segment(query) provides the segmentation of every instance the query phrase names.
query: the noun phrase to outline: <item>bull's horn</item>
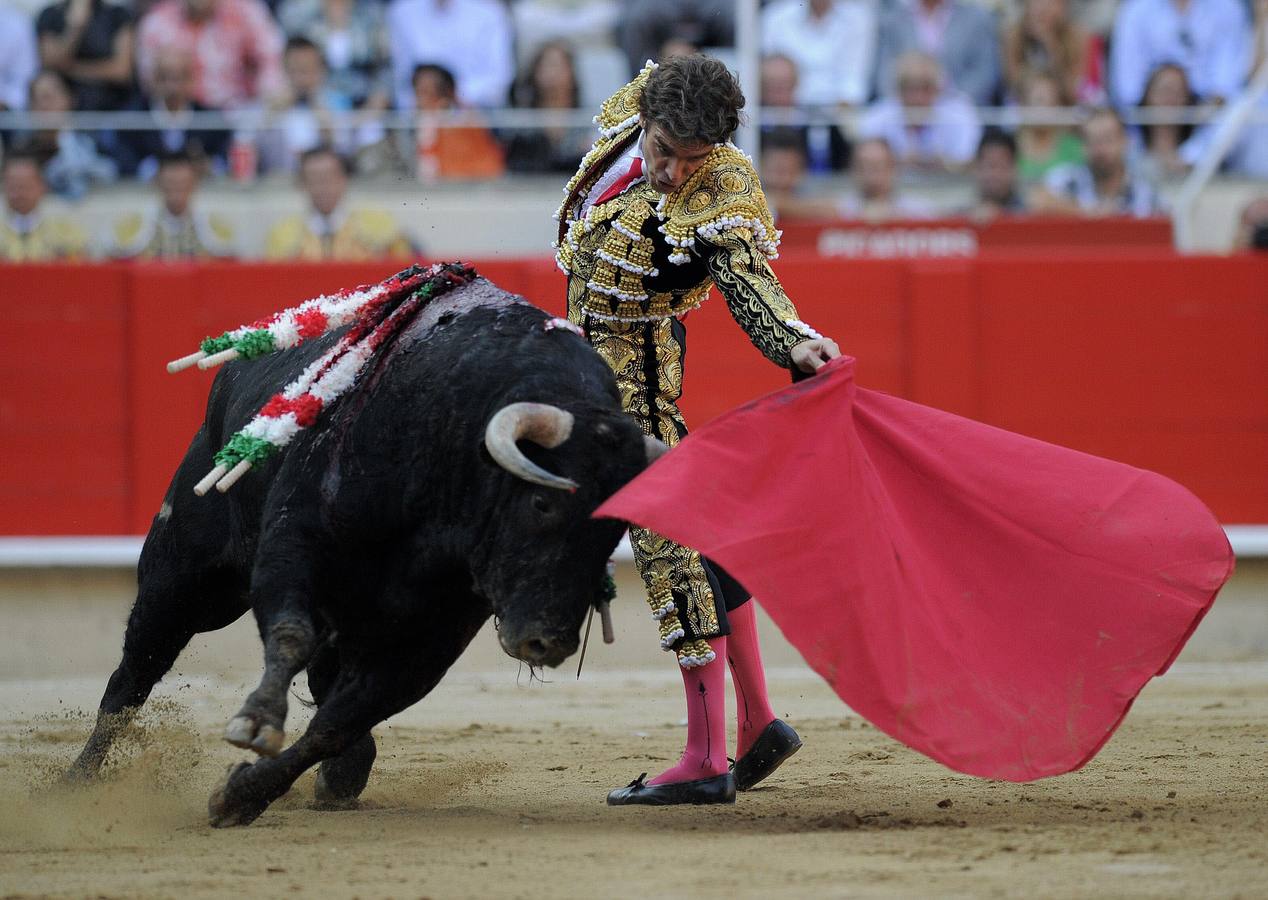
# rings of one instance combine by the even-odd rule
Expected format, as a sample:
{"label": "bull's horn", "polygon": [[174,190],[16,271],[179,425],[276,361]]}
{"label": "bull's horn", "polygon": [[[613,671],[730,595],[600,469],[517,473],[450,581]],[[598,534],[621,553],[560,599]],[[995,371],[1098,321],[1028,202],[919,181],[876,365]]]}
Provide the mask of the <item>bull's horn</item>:
{"label": "bull's horn", "polygon": [[486,428],[485,445],[492,458],[503,468],[515,476],[532,483],[556,489],[574,491],[579,487],[575,481],[553,474],[529,460],[515,444],[520,439],[529,440],[548,449],[557,447],[569,438],[574,422],[574,416],[569,412],[553,405],[527,402],[518,402],[504,407],[491,418]]}
{"label": "bull's horn", "polygon": [[647,458],[647,462],[649,465],[668,452],[670,448],[662,441],[656,438],[645,435],[644,441]]}

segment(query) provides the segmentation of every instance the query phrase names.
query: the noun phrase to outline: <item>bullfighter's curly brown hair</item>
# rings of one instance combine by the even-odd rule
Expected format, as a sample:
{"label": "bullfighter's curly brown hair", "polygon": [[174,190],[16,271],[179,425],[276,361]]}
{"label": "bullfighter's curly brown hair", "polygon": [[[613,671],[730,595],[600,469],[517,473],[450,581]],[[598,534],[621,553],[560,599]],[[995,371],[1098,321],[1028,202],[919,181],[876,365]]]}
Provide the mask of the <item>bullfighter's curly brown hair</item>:
{"label": "bullfighter's curly brown hair", "polygon": [[650,75],[641,95],[639,106],[640,113],[645,120],[657,123],[675,143],[686,145],[719,143],[729,140],[740,124],[740,111],[745,103],[745,98],[736,79],[724,64],[715,59],[699,55],[672,57],[663,62]]}

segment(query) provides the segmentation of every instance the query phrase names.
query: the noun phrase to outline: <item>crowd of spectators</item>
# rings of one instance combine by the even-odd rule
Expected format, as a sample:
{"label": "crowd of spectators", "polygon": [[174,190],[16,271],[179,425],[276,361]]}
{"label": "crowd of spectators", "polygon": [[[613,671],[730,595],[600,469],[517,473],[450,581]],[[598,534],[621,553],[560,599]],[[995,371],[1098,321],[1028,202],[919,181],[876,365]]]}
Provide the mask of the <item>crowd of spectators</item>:
{"label": "crowd of spectators", "polygon": [[[27,185],[15,195],[51,192],[72,201],[118,177],[195,184],[209,177],[289,173],[316,199],[318,183],[379,174],[434,180],[496,178],[508,173],[569,174],[594,136],[576,119],[633,74],[645,59],[701,50],[735,62],[736,11],[732,0],[136,0],[62,0],[41,8],[36,0],[0,0],[0,109],[40,113],[28,126],[0,129],[6,176]],[[1183,175],[1201,155],[1220,116],[1268,54],[1268,0],[767,0],[760,13],[763,178],[779,215],[791,217],[917,218],[951,211],[982,217],[1028,211],[1144,215],[1160,211],[1158,184]],[[117,251],[199,245],[212,255],[228,243],[220,225],[192,214],[172,184],[159,184],[163,208],[132,217],[119,236]],[[309,255],[377,246],[381,224],[314,200],[314,213],[270,239],[269,252]],[[908,191],[911,180],[950,173],[974,182],[979,196],[970,209],[937,209]],[[1230,171],[1268,177],[1268,121],[1250,126],[1228,157]],[[68,127],[74,111],[130,113],[133,125],[87,130]],[[541,111],[546,125],[495,127],[489,111],[509,108]],[[827,198],[812,182],[833,173],[849,176],[852,190]],[[6,243],[33,213],[7,202]],[[982,108],[1012,110],[1015,117],[983,125]]]}

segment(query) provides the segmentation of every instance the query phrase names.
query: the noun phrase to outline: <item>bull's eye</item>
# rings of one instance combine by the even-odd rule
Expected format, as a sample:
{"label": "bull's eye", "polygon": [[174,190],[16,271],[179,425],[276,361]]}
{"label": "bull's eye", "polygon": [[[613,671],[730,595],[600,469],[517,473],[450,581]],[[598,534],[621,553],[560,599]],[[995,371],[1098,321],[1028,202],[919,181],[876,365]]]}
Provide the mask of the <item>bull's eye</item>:
{"label": "bull's eye", "polygon": [[539,512],[545,514],[551,512],[551,504],[544,496],[534,493],[531,502],[534,509]]}

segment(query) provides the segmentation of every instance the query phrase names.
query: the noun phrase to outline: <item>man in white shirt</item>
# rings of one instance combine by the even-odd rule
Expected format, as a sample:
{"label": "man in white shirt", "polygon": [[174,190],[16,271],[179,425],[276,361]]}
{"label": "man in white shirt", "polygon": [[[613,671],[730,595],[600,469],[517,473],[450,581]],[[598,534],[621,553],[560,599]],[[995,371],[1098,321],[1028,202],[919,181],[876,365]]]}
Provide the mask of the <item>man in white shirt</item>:
{"label": "man in white shirt", "polygon": [[1115,103],[1121,108],[1136,106],[1141,101],[1149,78],[1156,68],[1165,63],[1177,64],[1185,70],[1191,87],[1201,101],[1216,102],[1230,99],[1237,94],[1248,76],[1252,44],[1252,33],[1243,4],[1238,0],[1127,0],[1120,9],[1113,32],[1109,70],[1111,92]]}
{"label": "man in white shirt", "polygon": [[799,76],[796,97],[798,105],[858,105],[866,102],[869,96],[872,66],[875,55],[877,24],[873,5],[866,0],[776,0],[764,10],[762,17],[762,50],[765,55],[780,54],[792,59],[797,65]]}
{"label": "man in white shirt", "polygon": [[393,0],[387,10],[386,26],[390,41],[395,98],[399,110],[413,109],[412,74],[419,63],[441,64],[455,75],[459,102],[472,106],[499,107],[506,104],[514,72],[510,18],[503,4],[494,0]]}
{"label": "man in white shirt", "polygon": [[922,52],[916,51],[902,56],[897,65],[897,98],[889,98],[873,106],[863,118],[859,130],[862,138],[883,138],[904,165],[935,171],[962,171],[973,159],[980,139],[981,125],[974,107],[960,93],[944,88],[941,69],[936,59]]}

